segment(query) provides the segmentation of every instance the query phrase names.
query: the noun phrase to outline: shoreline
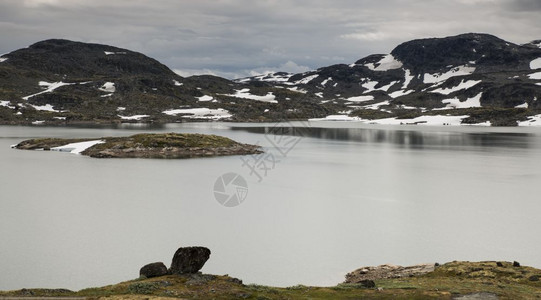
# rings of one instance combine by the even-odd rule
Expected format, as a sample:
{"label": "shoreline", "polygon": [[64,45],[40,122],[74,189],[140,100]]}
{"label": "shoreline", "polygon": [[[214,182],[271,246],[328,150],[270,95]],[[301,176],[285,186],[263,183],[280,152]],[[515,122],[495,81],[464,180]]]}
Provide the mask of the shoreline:
{"label": "shoreline", "polygon": [[199,273],[160,276],[149,278],[143,277],[101,287],[87,288],[77,291],[62,289],[22,289],[10,291],[0,291],[0,299],[40,299],[38,297],[56,297],[60,299],[168,299],[177,298],[190,299],[194,298],[207,299],[212,298],[231,299],[355,299],[360,297],[369,299],[480,299],[466,297],[483,297],[481,299],[533,299],[541,296],[541,269],[524,266],[517,262],[493,261],[470,262],[466,261],[453,261],[441,265],[436,263],[403,267],[391,265],[382,265],[374,267],[362,267],[344,276],[347,280],[335,286],[313,286],[297,285],[283,288],[253,284],[243,284],[242,280],[228,275],[216,275]]}

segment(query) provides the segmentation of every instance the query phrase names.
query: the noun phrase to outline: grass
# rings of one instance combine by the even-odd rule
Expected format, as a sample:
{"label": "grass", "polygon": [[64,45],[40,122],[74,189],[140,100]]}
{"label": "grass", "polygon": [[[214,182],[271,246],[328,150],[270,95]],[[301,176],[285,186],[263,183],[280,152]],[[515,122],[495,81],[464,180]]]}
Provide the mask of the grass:
{"label": "grass", "polygon": [[166,299],[170,298],[201,299],[361,299],[451,299],[456,296],[477,293],[488,293],[496,295],[501,299],[538,299],[541,295],[541,281],[531,281],[532,276],[541,275],[541,270],[529,267],[515,267],[511,262],[501,262],[501,266],[493,262],[451,262],[438,267],[435,271],[421,276],[402,278],[375,280],[376,288],[366,288],[359,284],[341,284],[331,287],[319,287],[300,285],[284,288],[273,287],[253,284],[245,285],[228,276],[203,275],[203,274],[177,276],[173,275],[147,279],[137,279],[103,287],[86,289],[75,292],[63,290],[29,289],[6,292],[0,292],[0,296],[21,296],[25,295],[42,296],[63,296],[116,299]]}
{"label": "grass", "polygon": [[215,135],[167,133],[165,134],[139,134],[128,137],[118,137],[104,138],[106,142],[105,143],[94,146],[94,150],[101,150],[113,148],[120,149],[135,148],[139,147],[148,148],[160,148],[169,147],[190,148],[197,147],[201,148],[216,147],[230,147],[236,145],[238,143],[228,138]]}

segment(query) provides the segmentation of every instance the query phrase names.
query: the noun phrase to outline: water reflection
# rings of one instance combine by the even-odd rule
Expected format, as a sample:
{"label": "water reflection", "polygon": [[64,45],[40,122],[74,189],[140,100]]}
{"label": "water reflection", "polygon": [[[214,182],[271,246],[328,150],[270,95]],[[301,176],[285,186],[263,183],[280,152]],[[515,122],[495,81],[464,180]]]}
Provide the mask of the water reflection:
{"label": "water reflection", "polygon": [[482,148],[485,150],[496,147],[511,148],[530,148],[534,134],[529,133],[511,132],[486,132],[434,131],[361,128],[323,128],[286,126],[282,127],[270,126],[251,127],[232,127],[231,130],[240,130],[252,133],[300,136],[323,139],[358,142],[363,143],[390,143],[405,148],[417,149],[434,148],[453,149],[478,148]]}

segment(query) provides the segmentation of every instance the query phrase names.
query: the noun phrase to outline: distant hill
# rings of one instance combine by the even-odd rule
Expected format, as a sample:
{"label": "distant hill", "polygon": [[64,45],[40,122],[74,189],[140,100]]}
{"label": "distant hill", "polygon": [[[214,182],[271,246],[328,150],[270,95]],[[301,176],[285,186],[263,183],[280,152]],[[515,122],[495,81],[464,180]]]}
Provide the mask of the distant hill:
{"label": "distant hill", "polygon": [[334,115],[326,120],[365,120],[369,122],[392,118],[411,120],[421,116],[440,115],[460,115],[463,123],[482,123],[496,125],[534,124],[541,114],[541,62],[541,40],[522,45],[517,45],[487,34],[470,33],[451,37],[414,40],[399,45],[389,54],[377,54],[368,56],[348,65],[338,64],[299,74],[277,72],[233,81],[213,76],[181,77],[159,62],[140,53],[110,46],[61,40],[46,40],[0,57],[0,124],[104,122],[174,122],[190,120],[273,121],[291,119],[323,118]]}

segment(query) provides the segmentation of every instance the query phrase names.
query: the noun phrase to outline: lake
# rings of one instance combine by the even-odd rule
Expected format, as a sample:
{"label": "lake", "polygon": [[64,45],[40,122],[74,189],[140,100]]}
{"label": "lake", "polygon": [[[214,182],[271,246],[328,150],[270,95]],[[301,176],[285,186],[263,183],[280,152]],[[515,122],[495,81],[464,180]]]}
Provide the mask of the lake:
{"label": "lake", "polygon": [[[387,126],[342,122],[295,122],[283,124],[196,123],[169,124],[163,126],[123,125],[115,127],[50,127],[0,126],[0,271],[0,290],[40,287],[77,289],[112,284],[138,277],[139,268],[148,263],[162,261],[168,266],[177,247],[201,245],[211,249],[212,253],[202,272],[215,274],[228,274],[245,282],[279,286],[306,285],[334,285],[343,281],[345,274],[359,267],[389,263],[402,265],[459,260],[518,260],[521,264],[541,268],[541,236],[536,232],[540,225],[541,202],[538,197],[541,180],[541,128],[522,128]],[[239,156],[178,160],[127,159],[98,159],[67,153],[10,149],[10,145],[34,137],[93,137],[130,135],[141,132],[178,132],[219,134],[246,143],[259,143],[267,152],[261,156]],[[215,181],[225,173],[234,173],[245,179],[248,193],[240,205],[231,207],[222,206],[215,198]],[[226,193],[235,193],[231,185]]]}

